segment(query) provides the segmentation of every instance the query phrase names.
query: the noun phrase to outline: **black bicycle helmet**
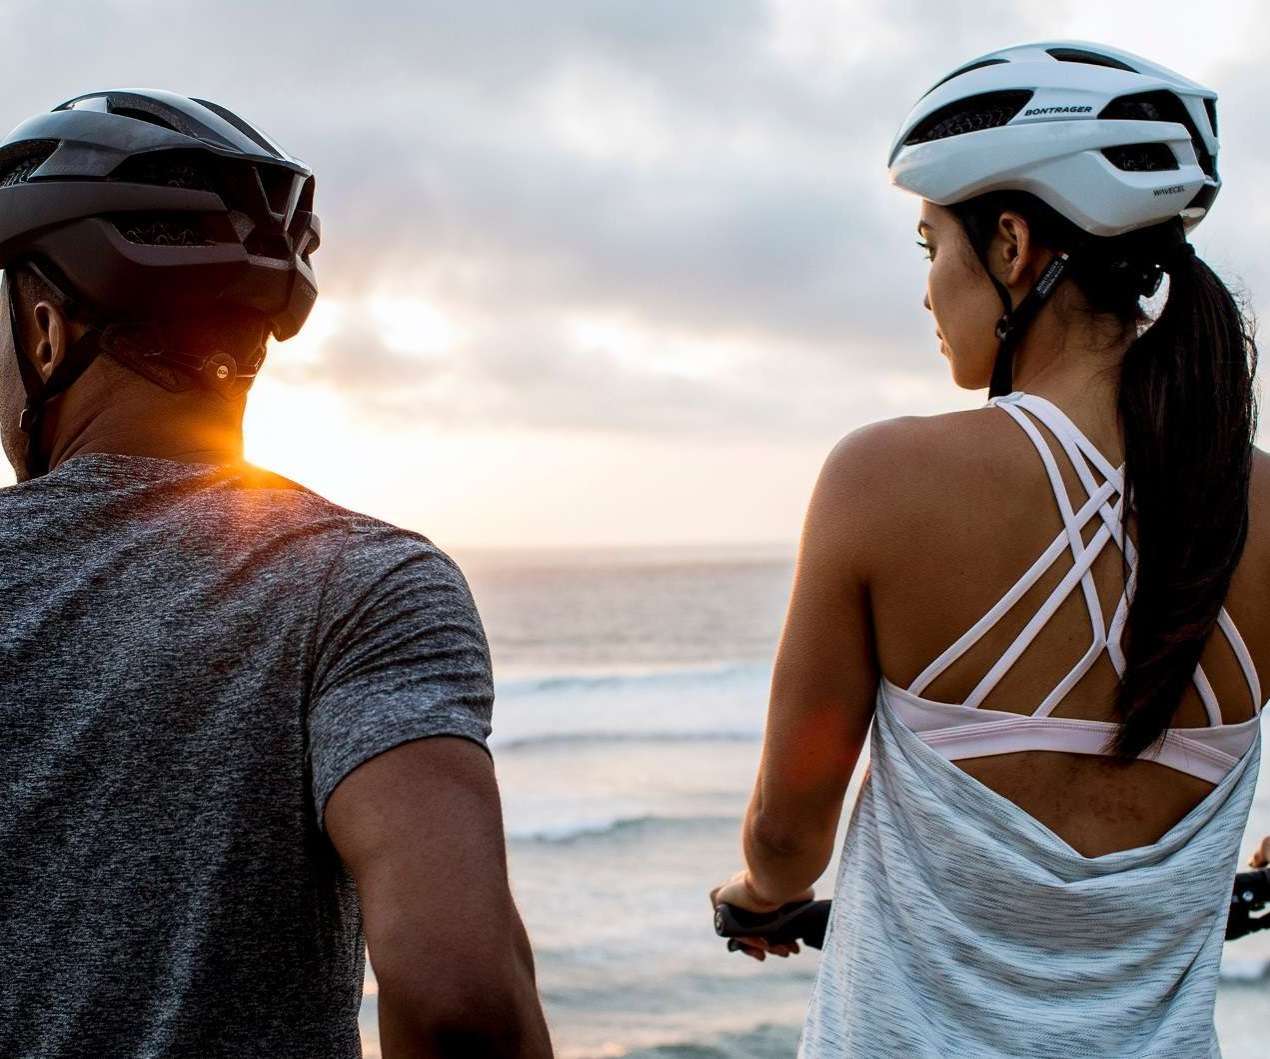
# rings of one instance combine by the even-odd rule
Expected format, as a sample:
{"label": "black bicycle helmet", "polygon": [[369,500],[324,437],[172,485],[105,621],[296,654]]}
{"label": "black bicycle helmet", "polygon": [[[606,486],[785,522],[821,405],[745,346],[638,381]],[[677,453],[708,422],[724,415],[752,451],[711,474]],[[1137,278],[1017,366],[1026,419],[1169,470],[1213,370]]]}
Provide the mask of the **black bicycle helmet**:
{"label": "black bicycle helmet", "polygon": [[[45,385],[24,356],[18,357],[28,398],[22,424],[33,442],[42,403],[69,387],[98,353],[103,329],[114,323],[170,317],[187,309],[236,308],[261,312],[278,341],[298,333],[318,293],[309,258],[319,243],[319,222],[313,211],[314,179],[311,170],[246,121],[216,103],[156,90],[115,90],[81,95],[22,123],[0,143],[0,268],[27,264],[66,294],[90,329]],[[254,376],[264,350],[253,364],[240,365],[225,352],[194,360],[164,350],[215,386]]]}

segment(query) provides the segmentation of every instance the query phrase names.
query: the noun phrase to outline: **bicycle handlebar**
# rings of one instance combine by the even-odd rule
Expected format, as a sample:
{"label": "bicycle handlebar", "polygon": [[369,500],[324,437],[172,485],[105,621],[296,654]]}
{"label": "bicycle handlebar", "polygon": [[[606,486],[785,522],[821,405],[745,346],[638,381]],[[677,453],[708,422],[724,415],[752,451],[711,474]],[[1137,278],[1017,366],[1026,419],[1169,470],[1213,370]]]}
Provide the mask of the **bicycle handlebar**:
{"label": "bicycle handlebar", "polygon": [[827,929],[831,900],[807,900],[788,903],[771,913],[755,913],[726,903],[716,906],[714,919],[716,934],[729,939],[728,950],[735,951],[741,947],[734,939],[747,936],[763,938],[772,944],[787,944],[799,940],[813,948],[820,949]]}
{"label": "bicycle handlebar", "polygon": [[1270,928],[1270,911],[1254,917],[1253,912],[1262,912],[1270,902],[1270,868],[1263,868],[1236,875],[1226,933],[1226,940],[1233,940],[1254,932]]}
{"label": "bicycle handlebar", "polygon": [[[714,921],[716,933],[727,940],[729,952],[742,947],[735,939],[741,937],[760,937],[772,944],[785,944],[800,941],[813,948],[822,949],[831,907],[830,900],[790,902],[771,913],[754,913],[729,904],[716,905]],[[1264,911],[1270,904],[1270,867],[1236,874],[1225,935],[1227,942],[1261,930],[1270,929],[1270,911]]]}

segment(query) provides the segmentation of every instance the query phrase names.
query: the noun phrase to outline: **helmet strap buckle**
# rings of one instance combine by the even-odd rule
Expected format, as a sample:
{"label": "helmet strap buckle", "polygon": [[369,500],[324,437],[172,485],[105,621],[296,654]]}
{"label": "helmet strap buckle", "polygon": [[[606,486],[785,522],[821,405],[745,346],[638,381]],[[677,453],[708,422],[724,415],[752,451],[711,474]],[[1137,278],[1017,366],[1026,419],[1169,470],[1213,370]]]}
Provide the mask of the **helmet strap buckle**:
{"label": "helmet strap buckle", "polygon": [[238,378],[238,365],[236,360],[231,354],[216,349],[206,360],[201,370],[206,386],[223,395],[229,395]]}

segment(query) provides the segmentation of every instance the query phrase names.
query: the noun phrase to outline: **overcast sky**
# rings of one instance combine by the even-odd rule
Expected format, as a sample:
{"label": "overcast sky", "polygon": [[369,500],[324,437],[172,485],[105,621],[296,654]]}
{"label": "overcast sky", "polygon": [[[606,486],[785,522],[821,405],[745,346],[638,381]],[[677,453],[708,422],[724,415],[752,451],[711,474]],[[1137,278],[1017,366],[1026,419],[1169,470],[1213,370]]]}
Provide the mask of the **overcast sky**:
{"label": "overcast sky", "polygon": [[315,261],[322,296],[304,334],[273,346],[248,408],[247,455],[342,503],[426,532],[445,547],[793,540],[819,463],[838,436],[869,420],[979,406],[987,395],[954,387],[921,304],[926,264],[912,241],[919,202],[887,184],[885,150],[911,103],[941,75],[981,52],[1030,39],[1068,37],[1107,42],[1164,63],[1220,92],[1223,193],[1193,238],[1201,254],[1258,306],[1270,293],[1263,249],[1270,209],[1258,193],[1270,155],[1264,131],[1266,27],[1253,2],[1191,4],[877,0],[493,0],[334,3],[4,2],[0,27],[11,44],[0,127],[88,90],[143,85],[209,98],[242,113],[315,168],[324,241]]}

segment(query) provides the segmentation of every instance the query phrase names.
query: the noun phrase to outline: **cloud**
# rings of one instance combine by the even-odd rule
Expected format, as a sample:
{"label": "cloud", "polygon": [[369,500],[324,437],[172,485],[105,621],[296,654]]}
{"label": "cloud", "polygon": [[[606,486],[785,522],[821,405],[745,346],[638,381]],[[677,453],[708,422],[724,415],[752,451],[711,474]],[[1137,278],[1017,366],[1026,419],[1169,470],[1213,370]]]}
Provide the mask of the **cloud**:
{"label": "cloud", "polygon": [[[371,315],[357,302],[343,304],[336,322],[303,356],[289,357],[286,344],[271,348],[266,370],[276,382],[329,389],[355,405],[379,426],[409,431],[425,424],[432,432],[461,432],[477,424],[484,430],[506,433],[528,430],[676,436],[711,441],[777,437],[797,441],[823,437],[843,424],[875,417],[898,377],[894,357],[845,348],[833,359],[816,344],[785,342],[779,347],[753,345],[747,337],[709,336],[693,330],[643,330],[622,317],[576,317],[566,321],[550,310],[500,319],[475,318],[457,323],[446,340],[407,351],[391,348],[376,330]],[[786,385],[792,376],[817,389],[818,400],[809,402],[803,388]]]}
{"label": "cloud", "polygon": [[[1098,15],[1059,1],[1039,11],[1002,0],[932,4],[909,0],[809,4],[799,0],[566,0],[540,5],[511,0],[283,4],[240,0],[215,5],[149,0],[74,6],[11,0],[0,14],[8,40],[56,40],[56,48],[15,48],[7,79],[11,122],[66,97],[104,85],[153,84],[210,98],[240,110],[316,168],[324,241],[315,262],[324,295],[351,305],[379,294],[424,299],[463,326],[447,349],[422,356],[390,348],[365,318],[328,336],[315,363],[289,362],[286,344],[272,351],[266,370],[285,382],[334,387],[368,416],[459,429],[464,425],[716,435],[738,429],[774,438],[885,415],[889,379],[947,379],[921,301],[925,267],[910,237],[918,203],[887,185],[884,161],[889,140],[913,100],[950,68],[985,49],[1096,24]],[[1252,116],[1265,77],[1252,57],[1234,67]],[[627,338],[597,345],[576,323],[588,319],[619,320]],[[1267,219],[1261,215],[1236,244],[1250,261]],[[1229,215],[1255,199],[1231,185]]]}

